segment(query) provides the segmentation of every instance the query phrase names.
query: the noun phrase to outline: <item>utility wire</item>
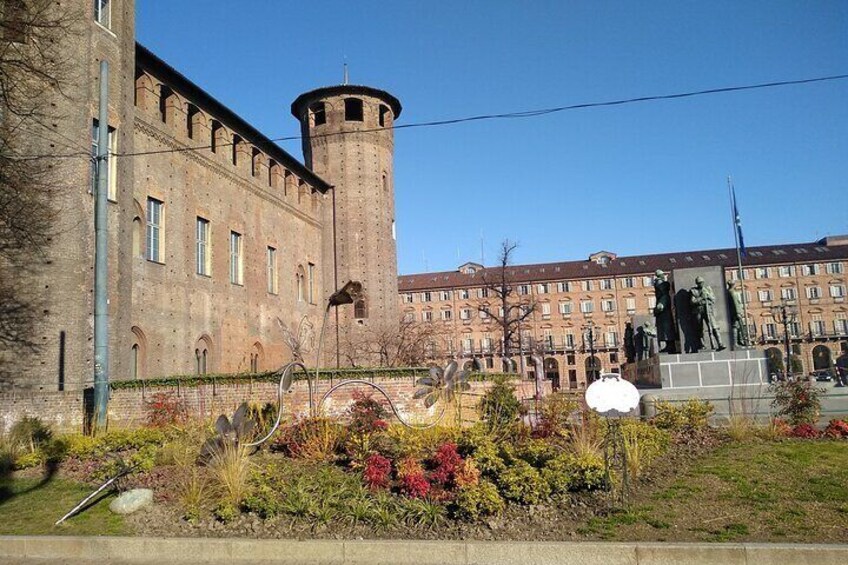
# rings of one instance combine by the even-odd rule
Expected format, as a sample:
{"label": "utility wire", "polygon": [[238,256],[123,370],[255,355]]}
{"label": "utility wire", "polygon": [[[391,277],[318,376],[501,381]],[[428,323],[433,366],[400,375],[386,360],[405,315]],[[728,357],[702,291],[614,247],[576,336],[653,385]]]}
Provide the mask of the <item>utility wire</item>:
{"label": "utility wire", "polygon": [[[442,126],[469,122],[500,119],[514,119],[535,117],[573,110],[624,105],[644,102],[685,98],[715,94],[822,82],[846,79],[848,74],[841,74],[821,77],[726,87],[661,95],[657,95],[598,102],[583,103],[542,109],[496,114],[488,114],[450,119],[427,121],[395,125],[389,127],[371,128],[350,131],[311,135],[310,139],[402,129]],[[207,149],[211,149],[212,145],[196,147],[159,150],[131,153],[120,153],[116,156],[139,156]],[[273,138],[269,140],[273,142],[298,140],[303,139],[300,135]],[[231,143],[216,144],[217,147],[234,145]]]}
{"label": "utility wire", "polygon": [[[848,74],[841,74],[820,77],[733,86],[675,93],[567,105],[548,108],[495,114],[486,114],[448,119],[417,122],[376,128],[368,128],[345,132],[339,132],[311,135],[309,139],[317,139],[329,137],[404,129],[444,126],[470,122],[506,119],[519,119],[543,116],[568,111],[593,108],[617,106],[647,102],[678,99],[735,92],[825,82],[848,79]],[[147,151],[127,153],[112,153],[110,157],[131,157],[204,150],[211,150],[214,145],[207,145]],[[301,134],[272,138],[268,141],[275,142],[302,140]],[[214,148],[231,147],[235,143],[216,143]],[[79,153],[52,156],[57,158],[70,157],[79,157]]]}

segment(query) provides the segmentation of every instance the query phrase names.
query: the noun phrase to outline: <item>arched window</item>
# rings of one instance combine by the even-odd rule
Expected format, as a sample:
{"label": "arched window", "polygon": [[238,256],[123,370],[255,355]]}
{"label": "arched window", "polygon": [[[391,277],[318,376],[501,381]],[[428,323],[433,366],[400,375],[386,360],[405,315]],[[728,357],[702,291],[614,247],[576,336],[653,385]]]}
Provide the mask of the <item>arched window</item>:
{"label": "arched window", "polygon": [[260,371],[262,367],[262,363],[263,355],[264,351],[260,343],[256,342],[253,346],[250,356],[250,370],[252,373],[256,373]]}
{"label": "arched window", "polygon": [[830,349],[826,346],[822,345],[817,345],[812,349],[813,363],[813,369],[817,371],[820,370],[830,369],[832,364],[832,358]]}
{"label": "arched window", "polygon": [[305,302],[305,273],[302,266],[299,266],[296,275],[296,294],[298,302]]}
{"label": "arched window", "polygon": [[366,319],[368,316],[367,305],[364,299],[360,298],[355,302],[354,307],[354,319]]}
{"label": "arched window", "polygon": [[132,253],[134,257],[143,257],[142,242],[142,219],[138,216],[133,217],[132,230]]}
{"label": "arched window", "polygon": [[363,121],[363,103],[361,99],[355,98],[346,98],[344,102],[345,106],[345,121]]}
{"label": "arched window", "polygon": [[216,120],[212,120],[211,135],[211,142],[210,147],[212,152],[216,153],[218,148],[219,142],[219,136],[224,134],[220,130],[224,129],[223,128],[222,124]]}
{"label": "arched window", "polygon": [[206,375],[210,367],[210,353],[212,345],[212,339],[207,335],[203,335],[197,342],[195,348],[195,367],[197,375]]}
{"label": "arched window", "polygon": [[144,378],[145,374],[146,337],[139,327],[134,326],[131,328],[133,343],[131,347],[130,365],[129,369],[131,379],[134,380]]}
{"label": "arched window", "polygon": [[133,344],[131,351],[130,371],[132,380],[137,380],[139,377],[139,348],[138,344]]}

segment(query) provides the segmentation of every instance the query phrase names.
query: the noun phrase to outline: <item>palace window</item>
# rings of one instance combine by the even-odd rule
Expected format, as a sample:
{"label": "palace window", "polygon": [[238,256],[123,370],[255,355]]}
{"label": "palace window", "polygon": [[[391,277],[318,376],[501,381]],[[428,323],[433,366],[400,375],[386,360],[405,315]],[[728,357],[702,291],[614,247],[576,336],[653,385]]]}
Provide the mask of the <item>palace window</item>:
{"label": "palace window", "polygon": [[602,311],[607,312],[614,312],[616,308],[615,307],[615,301],[611,299],[606,299],[601,302],[602,307]]}
{"label": "palace window", "polygon": [[560,302],[559,305],[559,310],[560,314],[565,315],[570,315],[572,312],[572,304],[569,300],[569,302]]}
{"label": "palace window", "polygon": [[614,282],[614,280],[609,278],[605,279],[601,279],[601,289],[606,290],[612,290]]}
{"label": "palace window", "polygon": [[758,297],[760,302],[771,302],[773,298],[772,291],[769,289],[762,289],[758,291]]}
{"label": "palace window", "polygon": [[549,317],[551,313],[551,307],[550,303],[546,302],[545,302],[541,304],[541,313],[543,317]]}
{"label": "palace window", "polygon": [[840,262],[833,262],[827,264],[827,274],[843,274],[843,264]]}
{"label": "palace window", "polygon": [[760,267],[756,269],[756,271],[755,275],[757,279],[766,279],[770,277],[770,269],[767,267]]}
{"label": "palace window", "polygon": [[202,217],[196,217],[196,274],[210,277],[211,269],[210,236],[210,222]]}
{"label": "palace window", "polygon": [[845,285],[830,285],[830,296],[833,298],[845,298]]}
{"label": "palace window", "polygon": [[472,312],[471,309],[465,308],[464,308],[460,310],[460,319],[463,320],[470,320],[472,316]]}
{"label": "palace window", "polygon": [[452,296],[452,295],[451,291],[441,291],[440,296],[440,300],[445,301],[451,300]]}
{"label": "palace window", "polygon": [[546,294],[550,292],[550,287],[549,283],[542,283],[537,285],[537,290],[538,294]]}
{"label": "palace window", "polygon": [[232,284],[243,285],[243,235],[231,230],[230,237],[230,281]]}
{"label": "palace window", "polygon": [[821,288],[817,286],[806,287],[806,295],[808,299],[819,299],[822,297]]}
{"label": "palace window", "polygon": [[163,202],[149,197],[147,200],[147,219],[146,242],[146,256],[147,260],[159,263],[163,263],[163,254],[162,249],[163,239],[162,226]]}
{"label": "palace window", "polygon": [[635,286],[635,280],[637,280],[633,277],[624,277],[626,278],[621,279],[622,283],[622,288],[634,288]]}
{"label": "palace window", "polygon": [[797,293],[794,287],[781,288],[781,298],[784,300],[797,300]]}
{"label": "palace window", "polygon": [[469,299],[470,295],[469,290],[467,289],[463,289],[459,290],[459,298],[465,300]]}
{"label": "palace window", "polygon": [[526,295],[530,293],[530,285],[523,284],[518,286],[518,294],[521,295]]}
{"label": "palace window", "polygon": [[818,264],[806,264],[802,266],[802,276],[814,276],[819,274]]}
{"label": "palace window", "polygon": [[426,322],[431,322],[432,320],[432,311],[425,311],[423,312],[422,313],[422,320]]}
{"label": "palace window", "polygon": [[266,251],[267,281],[267,289],[269,294],[277,294],[278,292],[277,255],[277,251],[274,247],[268,246]]}
{"label": "palace window", "polygon": [[636,309],[636,302],[635,298],[630,297],[625,299],[626,307],[628,313],[635,313]]}
{"label": "palace window", "polygon": [[94,0],[94,17],[96,22],[108,29],[111,27],[111,0]]}
{"label": "palace window", "polygon": [[558,292],[562,293],[563,292],[571,292],[572,288],[572,287],[571,283],[567,281],[565,281],[557,283],[557,288]]}
{"label": "palace window", "polygon": [[582,281],[581,282],[581,287],[583,291],[592,291],[594,286],[592,280],[584,280]]}
{"label": "palace window", "polygon": [[442,320],[447,321],[451,320],[452,318],[452,310],[448,309],[449,310],[442,310],[441,312],[441,316]]}
{"label": "palace window", "polygon": [[432,294],[430,291],[426,291],[422,293],[422,302],[428,302],[432,301]]}
{"label": "palace window", "polygon": [[582,300],[580,303],[580,308],[582,313],[592,313],[594,310],[594,305],[593,301],[589,300]]}
{"label": "palace window", "polygon": [[404,303],[413,303],[414,301],[414,294],[412,293],[405,293],[404,296]]}

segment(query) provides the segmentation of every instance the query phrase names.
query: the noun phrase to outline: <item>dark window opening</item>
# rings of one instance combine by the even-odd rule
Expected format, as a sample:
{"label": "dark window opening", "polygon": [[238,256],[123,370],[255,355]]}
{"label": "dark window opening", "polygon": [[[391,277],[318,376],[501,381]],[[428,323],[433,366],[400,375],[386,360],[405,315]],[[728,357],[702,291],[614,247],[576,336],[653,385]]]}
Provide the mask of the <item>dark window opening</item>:
{"label": "dark window opening", "polygon": [[211,152],[216,153],[217,151],[217,142],[218,132],[223,126],[219,122],[212,120],[211,137]]}
{"label": "dark window opening", "polygon": [[382,105],[379,108],[379,126],[384,127],[386,124],[386,116],[389,111],[389,110],[386,106]]}
{"label": "dark window opening", "polygon": [[239,136],[234,134],[232,144],[232,164],[236,166],[238,165],[238,147],[242,140]]}
{"label": "dark window opening", "polygon": [[360,299],[355,302],[354,309],[354,315],[355,319],[363,319],[367,318],[367,306],[364,299]]}
{"label": "dark window opening", "polygon": [[190,139],[194,139],[194,130],[193,123],[195,115],[199,114],[199,109],[193,105],[188,105],[187,120],[187,134]]}
{"label": "dark window opening", "polygon": [[323,102],[319,102],[312,105],[309,109],[312,115],[313,121],[313,125],[316,126],[322,125],[326,123],[326,114],[325,105]]}
{"label": "dark window opening", "polygon": [[174,94],[170,87],[161,84],[160,88],[159,109],[162,122],[167,122],[166,118],[167,110],[167,105],[168,99]]}
{"label": "dark window opening", "polygon": [[345,121],[363,121],[363,103],[361,99],[353,98],[347,98],[345,101]]}

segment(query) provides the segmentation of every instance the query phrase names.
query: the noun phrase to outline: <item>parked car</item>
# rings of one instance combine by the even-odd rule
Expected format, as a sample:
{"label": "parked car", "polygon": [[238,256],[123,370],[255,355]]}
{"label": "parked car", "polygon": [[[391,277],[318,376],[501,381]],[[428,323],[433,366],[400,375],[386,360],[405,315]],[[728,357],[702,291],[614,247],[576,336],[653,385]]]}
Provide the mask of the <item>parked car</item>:
{"label": "parked car", "polygon": [[834,380],[834,375],[830,369],[822,369],[811,372],[809,375],[811,379],[822,382],[829,382]]}

